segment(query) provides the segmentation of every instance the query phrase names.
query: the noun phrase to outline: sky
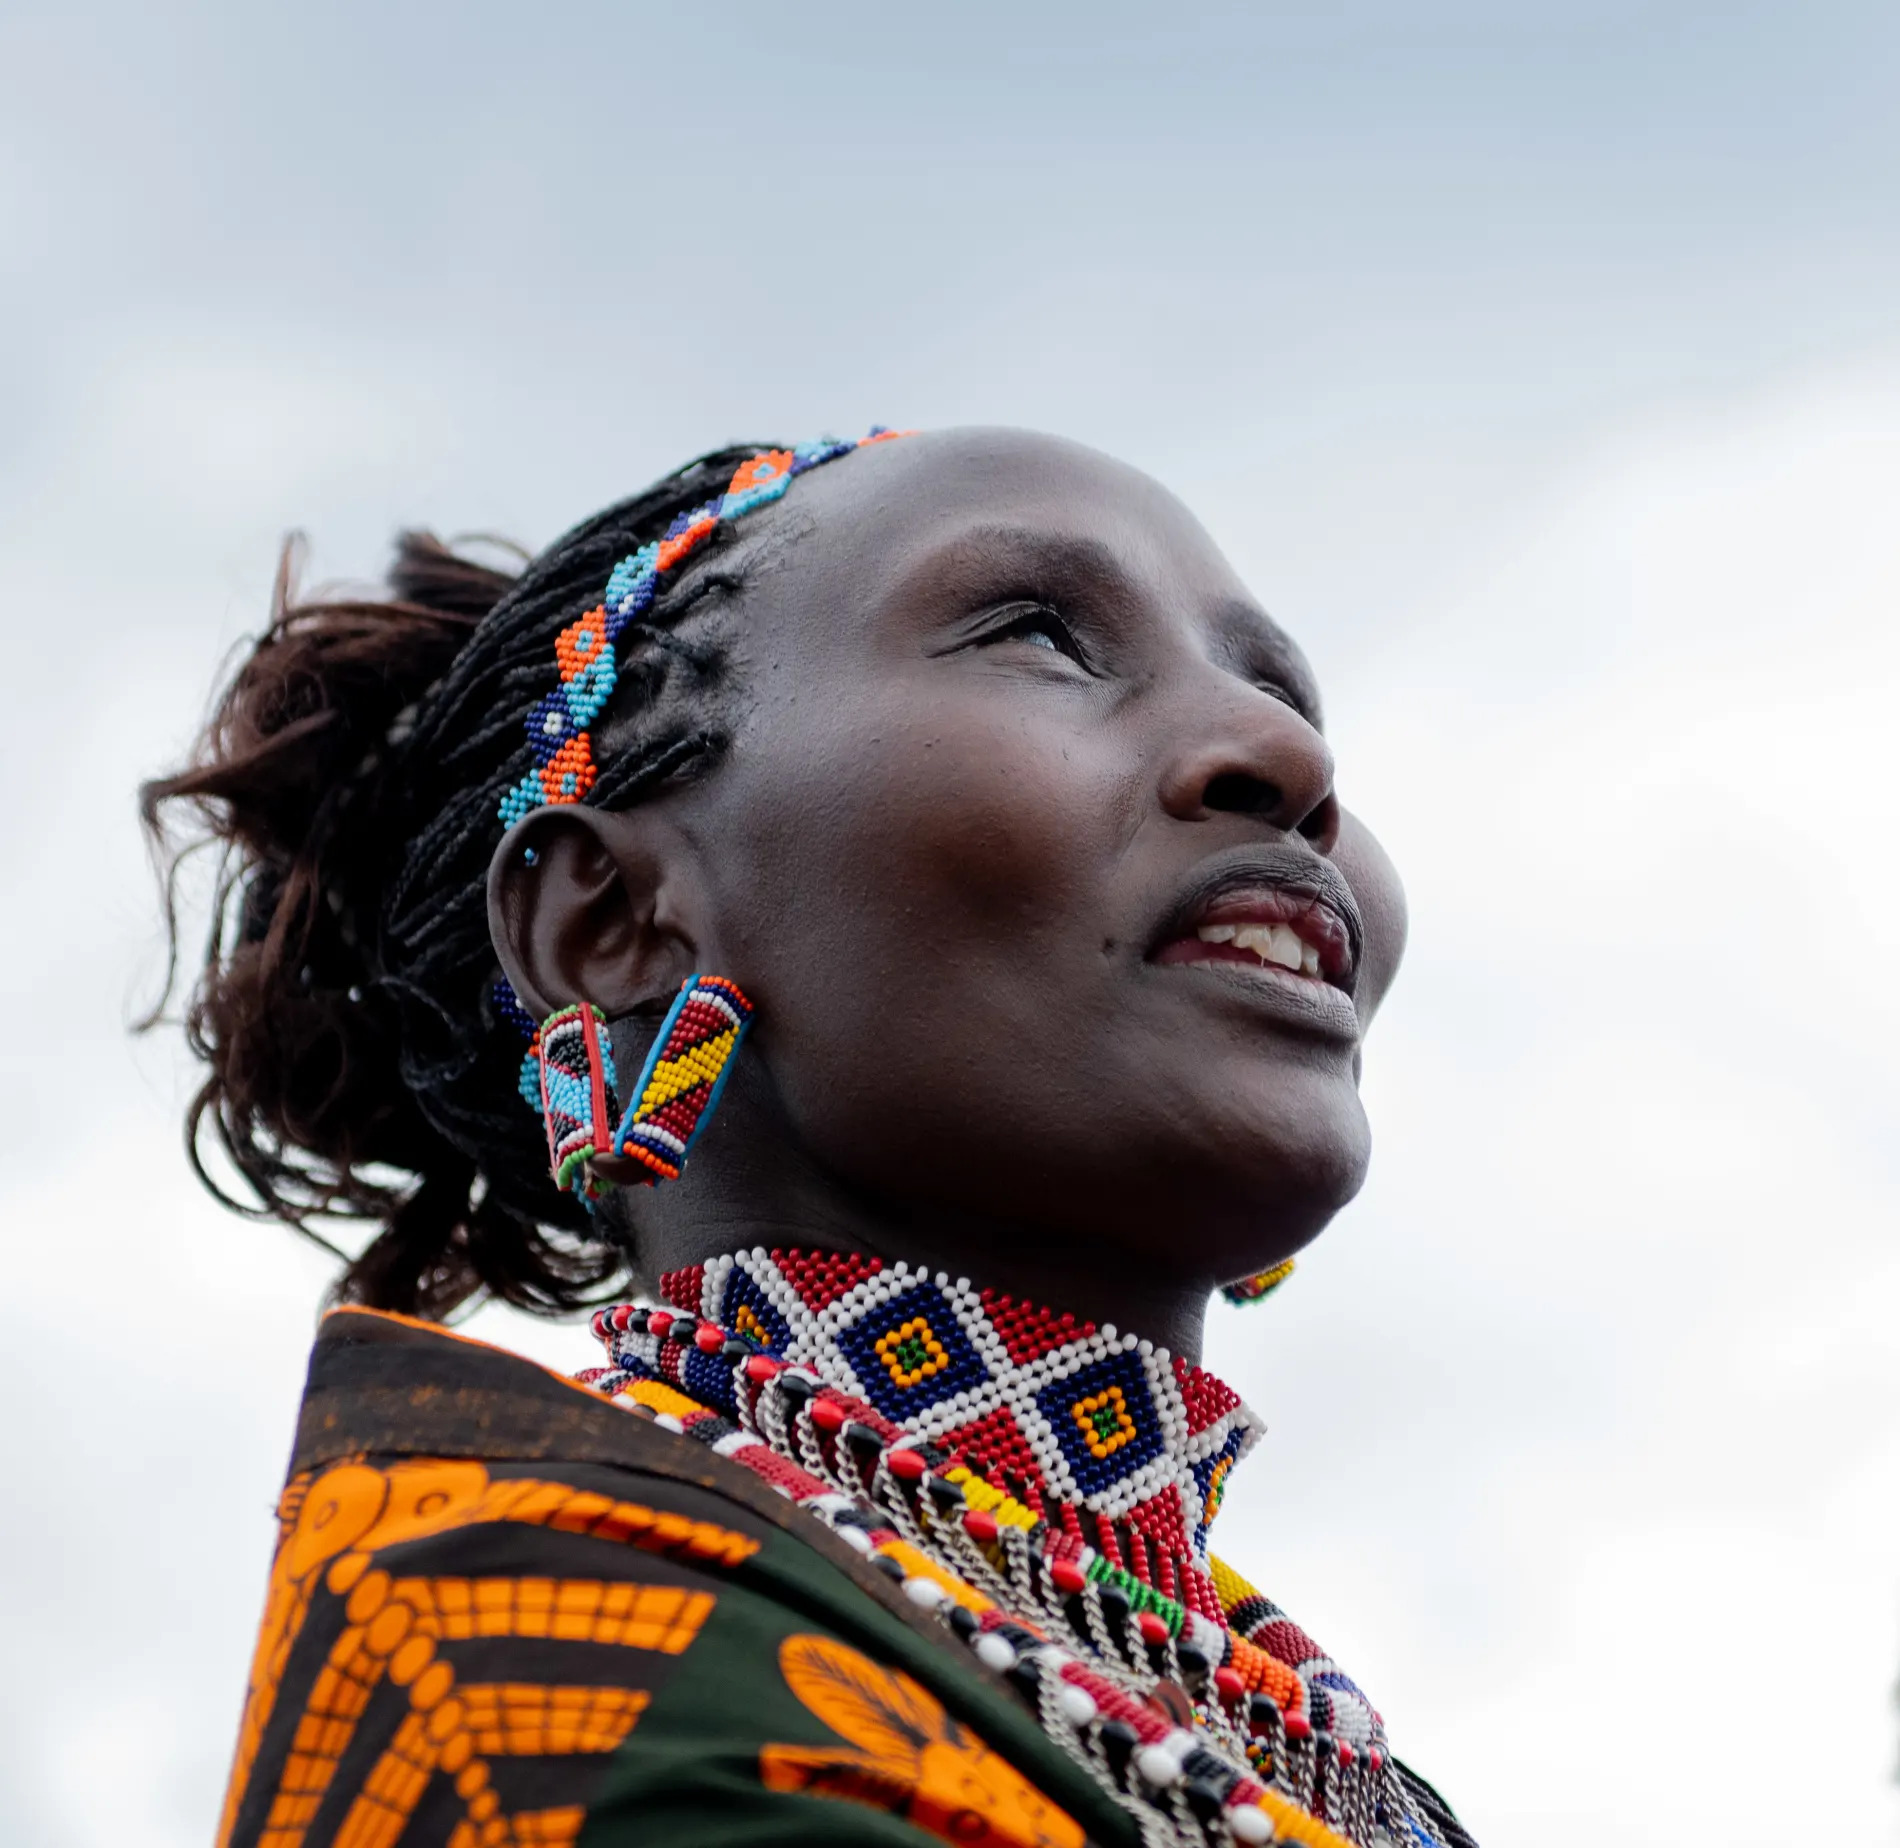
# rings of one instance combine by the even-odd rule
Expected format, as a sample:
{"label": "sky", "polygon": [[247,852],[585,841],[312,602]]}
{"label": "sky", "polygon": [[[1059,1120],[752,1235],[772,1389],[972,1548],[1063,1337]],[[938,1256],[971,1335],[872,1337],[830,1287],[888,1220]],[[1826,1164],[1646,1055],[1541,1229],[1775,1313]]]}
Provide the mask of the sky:
{"label": "sky", "polygon": [[[197,1191],[178,1146],[191,1075],[176,1038],[126,1034],[161,965],[133,789],[185,747],[223,655],[261,622],[281,536],[306,530],[319,580],[373,579],[398,525],[507,533],[531,545],[714,443],[898,424],[1014,423],[1081,438],[1155,474],[1193,507],[1320,670],[1341,782],[1407,877],[1413,948],[1366,1053],[1376,1152],[1369,1186],[1270,1304],[1215,1316],[1208,1357],[1265,1415],[1271,1434],[1229,1490],[1222,1545],[1374,1693],[1400,1751],[1444,1788],[1488,1848],[1900,1843],[1900,1136],[1900,879],[1894,851],[1900,770],[1900,13],[1882,5],[1500,4],[841,6],[65,4],[0,7],[0,731],[9,786],[0,954],[13,1028],[0,1070],[0,1210],[12,1275],[0,1298],[0,1839],[52,1848],[208,1841],[233,1735],[323,1261],[288,1235],[228,1216]],[[585,1332],[485,1309],[472,1328],[566,1369],[592,1362]]]}

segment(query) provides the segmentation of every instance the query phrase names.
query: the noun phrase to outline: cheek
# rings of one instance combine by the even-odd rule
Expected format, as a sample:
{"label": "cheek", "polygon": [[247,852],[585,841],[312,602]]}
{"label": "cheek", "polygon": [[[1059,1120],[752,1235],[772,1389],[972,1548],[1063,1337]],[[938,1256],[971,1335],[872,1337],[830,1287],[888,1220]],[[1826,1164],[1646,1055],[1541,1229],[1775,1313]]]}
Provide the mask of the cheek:
{"label": "cheek", "polygon": [[1004,954],[1012,931],[1062,932],[1099,897],[1097,888],[1113,858],[1115,798],[1110,777],[1086,744],[980,698],[899,696],[868,704],[769,767],[773,791],[755,845],[762,870],[770,860],[776,890],[795,892],[803,923],[829,937],[895,930],[921,953]]}
{"label": "cheek", "polygon": [[1051,1084],[1049,1072],[1076,1059],[1075,1037],[1105,982],[1099,920],[1109,914],[1122,796],[1099,747],[999,708],[999,695],[978,683],[975,700],[950,694],[838,698],[839,717],[753,758],[722,838],[738,843],[720,930],[759,990],[760,1034],[787,1102],[822,1155],[868,1136],[942,1160],[945,1119],[975,1127],[993,1112],[1019,1118]]}

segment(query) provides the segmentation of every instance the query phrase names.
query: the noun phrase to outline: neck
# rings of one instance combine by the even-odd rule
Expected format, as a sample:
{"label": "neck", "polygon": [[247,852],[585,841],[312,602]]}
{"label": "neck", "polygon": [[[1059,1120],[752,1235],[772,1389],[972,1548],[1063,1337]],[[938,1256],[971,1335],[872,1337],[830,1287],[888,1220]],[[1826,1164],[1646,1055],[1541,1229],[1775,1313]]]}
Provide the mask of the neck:
{"label": "neck", "polygon": [[785,1147],[754,1135],[713,1137],[677,1186],[625,1195],[619,1222],[631,1228],[640,1279],[650,1290],[661,1274],[755,1245],[855,1253],[920,1266],[1054,1307],[1151,1341],[1192,1365],[1200,1361],[1206,1311],[1215,1280],[1162,1272],[1152,1260],[1091,1244],[1075,1230],[1015,1222],[937,1205],[880,1201],[860,1195],[806,1159],[787,1159]]}

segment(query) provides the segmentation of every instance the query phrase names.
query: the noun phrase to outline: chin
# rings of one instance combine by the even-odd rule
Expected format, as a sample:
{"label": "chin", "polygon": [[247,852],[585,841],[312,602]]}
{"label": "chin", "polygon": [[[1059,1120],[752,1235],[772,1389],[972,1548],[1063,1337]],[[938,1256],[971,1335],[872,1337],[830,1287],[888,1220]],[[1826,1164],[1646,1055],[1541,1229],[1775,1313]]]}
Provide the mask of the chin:
{"label": "chin", "polygon": [[1360,1190],[1368,1172],[1371,1149],[1370,1127],[1355,1093],[1342,1105],[1336,1098],[1290,1119],[1282,1112],[1247,1138],[1223,1139],[1216,1149],[1201,1149],[1193,1180],[1185,1172],[1170,1215],[1172,1236],[1223,1281],[1252,1274],[1297,1253],[1319,1235]]}

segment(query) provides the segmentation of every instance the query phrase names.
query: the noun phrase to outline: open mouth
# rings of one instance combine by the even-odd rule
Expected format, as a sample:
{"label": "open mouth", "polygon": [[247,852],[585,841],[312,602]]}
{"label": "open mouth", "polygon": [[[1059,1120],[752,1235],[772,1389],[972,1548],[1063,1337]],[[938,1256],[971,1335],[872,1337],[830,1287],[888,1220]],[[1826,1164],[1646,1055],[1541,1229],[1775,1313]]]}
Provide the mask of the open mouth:
{"label": "open mouth", "polygon": [[1172,924],[1150,957],[1156,965],[1233,964],[1260,970],[1283,980],[1351,992],[1356,965],[1356,931],[1348,920],[1349,896],[1340,905],[1313,889],[1248,880],[1204,898]]}

